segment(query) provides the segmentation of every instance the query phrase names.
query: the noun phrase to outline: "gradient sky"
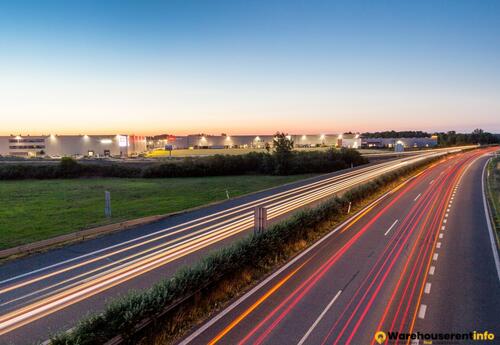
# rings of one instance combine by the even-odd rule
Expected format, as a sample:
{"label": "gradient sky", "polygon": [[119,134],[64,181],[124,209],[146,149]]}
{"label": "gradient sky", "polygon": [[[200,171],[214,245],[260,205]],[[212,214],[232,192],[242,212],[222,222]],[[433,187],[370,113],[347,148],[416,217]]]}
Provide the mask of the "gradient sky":
{"label": "gradient sky", "polygon": [[174,0],[156,1],[88,1],[46,1],[0,0],[0,134],[85,133],[185,134],[202,132],[215,134],[272,133],[278,130],[295,133],[315,133],[396,129],[472,131],[476,127],[500,133],[500,1],[365,1],[205,1]]}

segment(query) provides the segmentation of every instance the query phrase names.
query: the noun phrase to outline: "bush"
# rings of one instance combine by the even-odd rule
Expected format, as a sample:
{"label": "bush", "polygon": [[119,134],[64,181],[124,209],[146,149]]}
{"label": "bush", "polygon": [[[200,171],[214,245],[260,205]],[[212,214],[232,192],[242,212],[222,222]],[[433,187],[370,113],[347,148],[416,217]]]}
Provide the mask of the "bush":
{"label": "bush", "polygon": [[264,232],[257,235],[251,235],[227,247],[218,250],[210,254],[193,266],[181,269],[169,279],[162,280],[149,289],[142,292],[132,292],[125,296],[115,300],[105,308],[103,313],[85,318],[69,333],[62,333],[52,338],[52,344],[89,344],[104,343],[118,334],[128,340],[133,336],[134,327],[146,318],[156,318],[160,313],[199,291],[201,287],[213,286],[218,282],[250,267],[266,267],[281,258],[286,258],[287,245],[302,240],[307,240],[324,221],[334,221],[344,212],[349,202],[356,203],[372,195],[382,187],[394,182],[399,178],[435,160],[435,158],[422,161],[411,166],[398,169],[397,171],[385,174],[370,182],[354,188],[347,192],[340,198],[334,197],[313,208],[302,210],[288,219],[275,224]]}
{"label": "bush", "polygon": [[35,165],[21,164],[0,165],[0,180],[72,178],[83,177],[107,177],[130,178],[142,177],[147,178],[192,177],[240,175],[247,174],[282,174],[286,175],[312,173],[326,173],[369,162],[354,149],[330,149],[326,151],[296,152],[288,152],[286,159],[276,153],[272,154],[268,153],[254,152],[242,155],[216,155],[208,157],[189,157],[182,160],[163,163],[140,168],[122,164],[81,163],[69,157],[64,157],[58,165],[39,164]]}

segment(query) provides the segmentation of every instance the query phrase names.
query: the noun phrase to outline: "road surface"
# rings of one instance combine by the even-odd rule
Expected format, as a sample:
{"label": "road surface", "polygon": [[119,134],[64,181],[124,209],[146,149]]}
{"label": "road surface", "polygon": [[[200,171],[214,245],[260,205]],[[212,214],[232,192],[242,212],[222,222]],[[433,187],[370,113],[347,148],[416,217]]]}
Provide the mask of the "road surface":
{"label": "road surface", "polygon": [[268,217],[275,221],[304,206],[313,204],[325,198],[410,163],[444,153],[439,150],[368,166],[342,173],[329,174],[261,192],[181,215],[169,218],[164,221],[39,254],[13,261],[0,266],[0,340],[18,343],[45,340],[50,333],[68,329],[86,312],[102,310],[107,299],[134,289],[146,288],[162,278],[170,276],[182,266],[193,263],[209,251],[225,245],[247,234],[253,227],[253,210],[258,204],[268,207]]}
{"label": "road surface", "polygon": [[[326,237],[255,287],[181,341],[181,345],[192,344],[376,344],[374,336],[377,331],[409,333],[416,332],[494,332],[500,338],[500,281],[490,239],[483,202],[481,184],[483,167],[487,159],[482,150],[461,154],[441,163],[435,164],[363,212],[352,221],[338,227]],[[423,341],[393,341],[391,344],[423,344]],[[468,345],[471,341],[460,342]]]}

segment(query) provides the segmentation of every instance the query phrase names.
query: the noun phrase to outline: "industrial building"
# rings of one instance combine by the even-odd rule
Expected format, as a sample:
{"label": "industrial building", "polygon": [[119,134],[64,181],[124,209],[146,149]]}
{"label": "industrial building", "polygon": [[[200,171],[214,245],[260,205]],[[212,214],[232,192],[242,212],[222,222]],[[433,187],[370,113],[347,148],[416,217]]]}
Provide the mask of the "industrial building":
{"label": "industrial building", "polygon": [[[259,148],[272,147],[274,135],[211,135],[197,134],[185,136],[163,135],[149,137],[130,135],[80,135],[0,136],[0,156],[35,157],[61,157],[65,156],[80,157],[128,157],[138,155],[157,148],[168,149],[212,149],[235,148]],[[394,149],[399,146],[403,149],[433,147],[437,145],[437,136],[422,138],[364,138],[357,133],[344,133],[342,134],[316,134],[288,135],[289,139],[293,140],[295,147],[300,148],[325,147],[366,148],[385,148]]]}
{"label": "industrial building", "polygon": [[430,137],[401,138],[361,138],[361,148],[395,148],[397,144],[402,145],[405,149],[414,148],[419,148],[434,147],[438,144],[437,140],[437,136],[434,135]]}
{"label": "industrial building", "polygon": [[[199,135],[178,136],[166,135],[161,138],[155,138],[155,140],[150,142],[152,147],[161,148],[168,146],[174,149],[199,149],[210,148],[214,149],[219,148],[264,148],[268,145],[273,145],[274,135],[236,135],[232,136],[226,135],[209,135],[197,134]],[[329,146],[340,147],[357,148],[361,147],[361,139],[359,134],[318,134],[288,135],[289,139],[293,140],[295,147],[314,147]]]}
{"label": "industrial building", "polygon": [[146,138],[142,136],[126,135],[67,135],[15,136],[0,136],[0,156],[6,156],[29,157],[61,157],[65,156],[80,157],[125,157],[146,152]]}

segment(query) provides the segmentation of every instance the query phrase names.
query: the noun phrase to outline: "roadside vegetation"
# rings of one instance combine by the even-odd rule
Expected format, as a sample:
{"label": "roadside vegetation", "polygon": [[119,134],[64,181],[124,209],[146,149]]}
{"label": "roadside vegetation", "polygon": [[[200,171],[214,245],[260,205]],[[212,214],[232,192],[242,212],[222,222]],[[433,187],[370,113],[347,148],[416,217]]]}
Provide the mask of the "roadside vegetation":
{"label": "roadside vegetation", "polygon": [[370,132],[363,133],[361,137],[368,138],[417,138],[430,137],[433,135],[437,136],[438,146],[443,147],[468,145],[473,144],[479,144],[483,145],[496,144],[500,143],[500,134],[494,134],[486,132],[481,129],[476,129],[471,133],[457,133],[456,131],[440,132],[431,133],[420,131],[396,131]]}
{"label": "roadside vegetation", "polygon": [[[196,323],[224,306],[230,299],[239,294],[265,275],[329,231],[346,217],[348,205],[352,202],[353,210],[359,209],[408,176],[436,159],[429,159],[418,164],[401,168],[348,191],[341,197],[334,197],[315,207],[303,210],[288,219],[273,225],[261,234],[249,236],[229,246],[211,253],[195,265],[180,270],[173,277],[161,281],[148,290],[132,292],[111,302],[103,312],[85,318],[69,333],[63,333],[52,337],[52,344],[90,344],[103,343],[118,336],[124,343],[137,344],[167,344],[172,342]],[[141,330],[139,325],[146,325]]]}
{"label": "roadside vegetation", "polygon": [[[160,179],[97,178],[87,179],[27,180],[13,181],[0,181],[0,245],[0,249],[7,248],[40,240],[82,229],[146,216],[170,213],[222,200],[227,198],[226,191],[233,197],[291,182],[308,177],[313,175],[274,176],[256,175],[207,177]],[[104,214],[104,191],[111,191],[112,218],[106,218]]]}
{"label": "roadside vegetation", "polygon": [[493,218],[494,226],[496,230],[497,239],[497,243],[500,247],[500,241],[499,243],[500,235],[500,157],[495,157],[497,158],[492,159],[488,167],[487,186],[487,192],[491,210]]}
{"label": "roadside vegetation", "polygon": [[[151,158],[167,159],[170,157],[174,158],[206,156],[210,156],[218,154],[223,155],[238,155],[247,154],[252,152],[263,153],[268,151],[264,148],[205,148],[207,149],[198,148],[196,149],[177,149],[170,151],[163,149],[156,149],[146,154],[146,157]],[[326,151],[332,148],[329,146],[324,146],[320,147],[294,147],[293,150],[297,152],[303,152]],[[371,148],[369,149],[356,149],[361,154],[373,154],[380,153],[391,152],[394,150],[386,149],[375,149]]]}
{"label": "roadside vegetation", "polygon": [[240,175],[251,174],[274,175],[287,175],[331,172],[367,163],[367,159],[362,156],[355,149],[331,149],[324,151],[303,151],[299,152],[293,150],[293,141],[288,139],[285,133],[277,133],[273,148],[265,152],[252,152],[242,155],[217,155],[205,157],[188,157],[145,166],[132,166],[125,164],[82,164],[70,158],[63,158],[59,165],[42,165],[10,164],[0,165],[0,180],[33,179],[45,179],[95,177],[145,178],[161,178]]}

